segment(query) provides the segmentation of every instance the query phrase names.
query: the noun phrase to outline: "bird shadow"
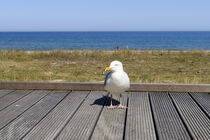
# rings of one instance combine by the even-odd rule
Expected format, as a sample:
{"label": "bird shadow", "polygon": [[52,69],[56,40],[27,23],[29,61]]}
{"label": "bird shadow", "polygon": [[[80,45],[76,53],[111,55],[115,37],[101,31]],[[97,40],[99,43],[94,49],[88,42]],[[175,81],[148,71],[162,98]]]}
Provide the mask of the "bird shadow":
{"label": "bird shadow", "polygon": [[[111,98],[106,96],[104,96],[102,97],[97,99],[90,105],[95,105],[108,106],[110,105]],[[117,105],[121,103],[117,100],[113,98],[112,99],[112,105],[116,106]]]}

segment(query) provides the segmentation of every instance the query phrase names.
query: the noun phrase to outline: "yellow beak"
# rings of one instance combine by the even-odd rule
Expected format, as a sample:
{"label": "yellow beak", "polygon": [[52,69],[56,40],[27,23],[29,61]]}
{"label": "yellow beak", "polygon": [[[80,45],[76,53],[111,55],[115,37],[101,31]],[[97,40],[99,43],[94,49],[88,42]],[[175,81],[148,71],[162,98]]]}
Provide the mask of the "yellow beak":
{"label": "yellow beak", "polygon": [[110,67],[106,67],[105,71],[109,71],[113,69]]}

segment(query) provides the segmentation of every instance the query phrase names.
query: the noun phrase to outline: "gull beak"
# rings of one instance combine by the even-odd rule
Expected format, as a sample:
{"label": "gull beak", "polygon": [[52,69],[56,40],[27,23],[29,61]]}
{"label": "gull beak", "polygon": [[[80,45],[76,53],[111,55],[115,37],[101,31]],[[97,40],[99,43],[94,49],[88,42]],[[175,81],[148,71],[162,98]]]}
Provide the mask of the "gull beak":
{"label": "gull beak", "polygon": [[106,67],[105,71],[109,71],[113,69],[110,67]]}

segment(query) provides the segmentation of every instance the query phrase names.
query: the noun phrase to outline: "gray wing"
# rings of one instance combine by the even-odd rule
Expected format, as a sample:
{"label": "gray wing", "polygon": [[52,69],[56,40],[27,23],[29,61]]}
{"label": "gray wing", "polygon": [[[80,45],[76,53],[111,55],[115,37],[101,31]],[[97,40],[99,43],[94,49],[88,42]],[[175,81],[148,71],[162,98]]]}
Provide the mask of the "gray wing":
{"label": "gray wing", "polygon": [[111,77],[112,73],[112,71],[109,71],[106,76],[104,83],[104,88],[106,86],[107,82],[107,80]]}

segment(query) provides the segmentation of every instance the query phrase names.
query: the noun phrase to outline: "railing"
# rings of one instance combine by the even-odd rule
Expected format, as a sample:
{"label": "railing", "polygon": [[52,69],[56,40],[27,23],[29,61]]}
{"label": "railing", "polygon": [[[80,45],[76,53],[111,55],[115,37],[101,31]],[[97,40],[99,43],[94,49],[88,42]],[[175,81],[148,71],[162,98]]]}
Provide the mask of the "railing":
{"label": "railing", "polygon": [[[7,81],[4,81],[0,82],[0,89],[13,89],[11,90],[18,89],[27,90],[31,89],[36,90],[96,90],[100,91],[104,90],[103,83],[101,82],[96,83],[82,82],[19,82]],[[131,83],[131,86],[129,90],[127,91],[144,91],[148,92],[153,91],[159,91],[163,92],[165,91],[184,92],[210,92],[210,84],[174,84],[156,83]]]}

